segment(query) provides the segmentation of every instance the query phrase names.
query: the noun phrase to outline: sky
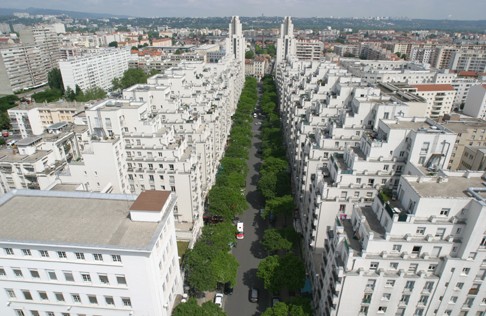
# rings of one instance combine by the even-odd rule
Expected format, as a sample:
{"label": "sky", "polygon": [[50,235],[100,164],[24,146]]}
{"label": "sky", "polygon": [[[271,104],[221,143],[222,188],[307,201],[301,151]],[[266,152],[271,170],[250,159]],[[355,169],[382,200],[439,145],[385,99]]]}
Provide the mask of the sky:
{"label": "sky", "polygon": [[111,14],[150,17],[196,17],[229,16],[235,15],[244,16],[282,16],[305,17],[358,17],[381,16],[418,18],[437,19],[470,20],[477,20],[486,19],[486,0],[41,0],[0,0],[0,7],[9,8],[26,8],[31,7]]}

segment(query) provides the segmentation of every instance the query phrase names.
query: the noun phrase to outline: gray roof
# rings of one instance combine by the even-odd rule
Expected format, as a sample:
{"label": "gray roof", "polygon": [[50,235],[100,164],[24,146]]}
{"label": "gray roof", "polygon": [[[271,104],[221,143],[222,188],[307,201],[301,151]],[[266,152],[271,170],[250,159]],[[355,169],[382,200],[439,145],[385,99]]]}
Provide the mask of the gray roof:
{"label": "gray roof", "polygon": [[[0,242],[12,242],[102,248],[136,250],[150,250],[153,246],[163,224],[164,220],[159,223],[149,222],[134,222],[129,217],[129,208],[137,196],[78,192],[35,191],[23,190],[14,190],[0,198]],[[164,213],[164,219],[168,215]]]}

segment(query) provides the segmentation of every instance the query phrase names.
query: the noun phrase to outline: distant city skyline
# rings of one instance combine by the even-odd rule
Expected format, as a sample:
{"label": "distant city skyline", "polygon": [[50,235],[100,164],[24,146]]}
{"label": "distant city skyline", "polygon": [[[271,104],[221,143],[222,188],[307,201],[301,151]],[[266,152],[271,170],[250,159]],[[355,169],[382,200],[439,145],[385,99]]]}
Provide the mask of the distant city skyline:
{"label": "distant city skyline", "polygon": [[85,0],[81,2],[69,0],[44,0],[41,5],[38,0],[4,0],[0,6],[6,8],[25,9],[29,7],[41,7],[47,9],[52,9],[121,15],[140,17],[208,17],[237,15],[242,16],[283,16],[306,17],[374,17],[378,16],[401,17],[424,19],[482,20],[486,19],[484,15],[486,11],[486,1],[472,0],[407,0],[331,0],[324,1],[316,0],[241,0],[237,1],[225,0],[208,0],[204,1],[192,0],[146,0],[141,3],[134,0]]}

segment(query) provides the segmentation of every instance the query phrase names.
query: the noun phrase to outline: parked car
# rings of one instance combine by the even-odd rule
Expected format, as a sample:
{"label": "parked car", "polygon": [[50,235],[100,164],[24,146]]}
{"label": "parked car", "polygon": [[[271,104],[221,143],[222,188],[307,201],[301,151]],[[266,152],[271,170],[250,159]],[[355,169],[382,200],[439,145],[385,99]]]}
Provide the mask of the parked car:
{"label": "parked car", "polygon": [[240,240],[244,239],[244,233],[242,232],[236,232],[235,235],[236,239]]}
{"label": "parked car", "polygon": [[221,308],[223,307],[223,297],[224,297],[222,293],[216,293],[214,300],[214,303]]}
{"label": "parked car", "polygon": [[2,130],[2,136],[4,137],[8,137],[9,135],[9,131],[7,130]]}
{"label": "parked car", "polygon": [[224,294],[227,295],[232,295],[233,293],[233,287],[231,286],[231,282],[226,282],[224,286]]}
{"label": "parked car", "polygon": [[251,287],[249,293],[249,300],[254,303],[258,302],[258,300],[259,292],[257,288]]}
{"label": "parked car", "polygon": [[236,227],[237,225],[237,231],[240,232],[244,232],[244,223],[240,221],[238,221]]}

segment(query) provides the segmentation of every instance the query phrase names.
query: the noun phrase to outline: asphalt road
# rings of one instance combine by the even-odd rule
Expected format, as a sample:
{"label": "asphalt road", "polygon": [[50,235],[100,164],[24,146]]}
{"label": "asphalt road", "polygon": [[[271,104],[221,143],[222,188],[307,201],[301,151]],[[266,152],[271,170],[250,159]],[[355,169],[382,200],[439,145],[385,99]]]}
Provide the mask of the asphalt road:
{"label": "asphalt road", "polygon": [[[259,116],[253,120],[253,135],[248,164],[249,169],[245,194],[250,207],[244,214],[240,216],[240,221],[244,221],[244,228],[245,236],[243,240],[238,240],[233,252],[240,264],[238,269],[237,282],[232,295],[227,296],[225,300],[224,309],[229,316],[245,316],[260,315],[270,304],[270,296],[263,288],[263,282],[255,276],[259,262],[267,255],[260,242],[267,224],[261,217],[258,210],[263,207],[263,198],[256,186],[259,175],[258,171],[261,164],[261,158],[257,153],[258,148],[261,146],[259,124],[261,121]],[[251,303],[249,300],[249,291],[250,287],[256,287],[259,291],[259,299],[257,303]]]}

